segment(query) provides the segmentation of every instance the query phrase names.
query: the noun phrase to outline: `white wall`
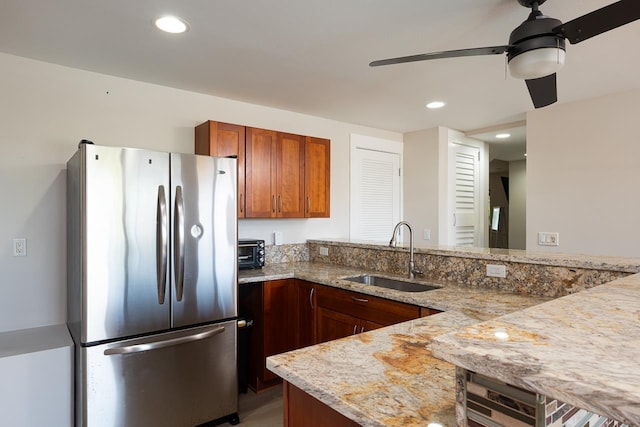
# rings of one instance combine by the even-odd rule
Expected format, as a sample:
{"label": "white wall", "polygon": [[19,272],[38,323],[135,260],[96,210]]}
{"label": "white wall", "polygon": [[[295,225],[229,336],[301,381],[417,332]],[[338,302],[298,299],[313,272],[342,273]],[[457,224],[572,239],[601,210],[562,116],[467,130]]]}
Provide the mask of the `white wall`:
{"label": "white wall", "polygon": [[[240,236],[270,239],[272,230],[283,231],[285,243],[303,242],[310,238],[348,237],[349,169],[349,137],[354,133],[401,141],[401,134],[357,126],[305,115],[73,69],[0,53],[0,151],[0,196],[2,212],[0,227],[0,332],[11,330],[66,322],[65,164],[82,138],[90,139],[99,144],[128,146],[165,151],[193,152],[194,126],[209,119],[317,136],[331,139],[331,218],[303,220],[242,220],[239,225]],[[27,237],[28,257],[14,258],[11,252],[12,238]]]}
{"label": "white wall", "polygon": [[[439,186],[439,152],[443,147],[446,151],[446,137],[444,128],[437,127],[417,132],[407,133],[404,136],[403,183],[404,192],[403,201],[404,219],[412,224],[415,233],[414,240],[416,245],[434,245],[439,243],[439,212],[438,208],[440,191]],[[424,240],[422,232],[426,229],[430,230],[430,240]],[[441,135],[443,135],[443,144],[439,144]]]}
{"label": "white wall", "polygon": [[509,161],[509,249],[526,249],[526,160]]}
{"label": "white wall", "polygon": [[[640,141],[638,135],[638,122],[640,110],[640,90],[573,103],[561,104],[527,113],[527,250],[533,250],[625,256],[640,256]],[[559,232],[560,247],[537,246],[537,235],[539,231]]]}

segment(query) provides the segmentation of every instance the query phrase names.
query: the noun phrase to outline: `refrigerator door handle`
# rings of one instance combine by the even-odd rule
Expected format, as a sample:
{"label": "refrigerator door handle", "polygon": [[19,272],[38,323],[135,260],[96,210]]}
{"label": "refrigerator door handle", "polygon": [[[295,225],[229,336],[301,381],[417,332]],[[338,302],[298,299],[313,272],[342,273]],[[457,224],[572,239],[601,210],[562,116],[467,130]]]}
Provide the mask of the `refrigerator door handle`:
{"label": "refrigerator door handle", "polygon": [[184,278],[184,248],[185,244],[184,237],[184,203],[182,191],[182,186],[177,186],[176,189],[174,215],[174,267],[175,277],[176,299],[178,301],[182,301],[183,296]]}
{"label": "refrigerator door handle", "polygon": [[149,351],[183,344],[206,339],[219,334],[225,331],[225,326],[220,326],[215,328],[191,335],[154,342],[141,344],[136,344],[106,349],[103,355],[117,355],[137,353],[145,351]]}
{"label": "refrigerator door handle", "polygon": [[158,303],[162,305],[165,301],[167,270],[167,232],[168,228],[167,223],[167,210],[165,190],[164,186],[160,185],[158,188],[157,209],[156,228],[156,254],[157,276],[157,283]]}

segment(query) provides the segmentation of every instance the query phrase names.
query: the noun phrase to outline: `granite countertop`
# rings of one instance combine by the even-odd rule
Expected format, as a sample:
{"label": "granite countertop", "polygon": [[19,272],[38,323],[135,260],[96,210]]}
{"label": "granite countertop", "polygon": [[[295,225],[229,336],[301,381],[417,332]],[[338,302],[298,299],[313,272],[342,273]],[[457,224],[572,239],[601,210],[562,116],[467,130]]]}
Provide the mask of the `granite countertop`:
{"label": "granite countertop", "polygon": [[437,423],[446,427],[456,426],[455,403],[455,366],[433,357],[427,347],[433,337],[477,322],[477,320],[456,312],[447,312],[411,321],[270,357],[267,360],[267,367],[284,379],[362,426],[426,426],[430,423]]}
{"label": "granite countertop", "polygon": [[[431,422],[437,422],[444,426],[455,426],[455,366],[435,358],[427,347],[433,337],[547,301],[549,298],[524,296],[496,291],[465,288],[454,283],[426,281],[442,288],[435,290],[416,293],[401,292],[342,280],[346,277],[372,272],[319,263],[274,264],[261,270],[241,271],[239,278],[240,284],[294,277],[300,279],[445,311],[439,314],[270,357],[266,360],[268,369],[342,414],[364,426],[424,426]],[[375,273],[382,276],[393,277],[385,274]]]}
{"label": "granite countertop", "polygon": [[474,325],[434,338],[430,346],[436,356],[462,367],[559,400],[630,425],[640,425],[640,366],[637,355],[640,351],[640,273],[495,319]]}
{"label": "granite countertop", "polygon": [[346,277],[355,276],[363,274],[374,274],[378,276],[405,279],[401,277],[377,272],[351,268],[330,264],[308,262],[275,264],[256,270],[242,270],[239,275],[239,285],[255,282],[289,278],[295,278],[357,292],[443,311],[458,311],[470,317],[480,320],[486,320],[532,306],[550,300],[548,297],[528,296],[488,289],[468,288],[452,282],[415,279],[411,281],[440,287],[440,289],[422,292],[404,292],[343,280]]}

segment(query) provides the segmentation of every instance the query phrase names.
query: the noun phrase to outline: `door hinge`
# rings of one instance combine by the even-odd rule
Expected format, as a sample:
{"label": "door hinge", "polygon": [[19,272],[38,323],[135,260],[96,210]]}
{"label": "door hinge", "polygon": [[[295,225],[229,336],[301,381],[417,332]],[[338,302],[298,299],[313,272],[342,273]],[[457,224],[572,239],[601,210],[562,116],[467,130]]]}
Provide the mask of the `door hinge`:
{"label": "door hinge", "polygon": [[399,173],[399,177],[401,177],[401,168],[398,169]]}

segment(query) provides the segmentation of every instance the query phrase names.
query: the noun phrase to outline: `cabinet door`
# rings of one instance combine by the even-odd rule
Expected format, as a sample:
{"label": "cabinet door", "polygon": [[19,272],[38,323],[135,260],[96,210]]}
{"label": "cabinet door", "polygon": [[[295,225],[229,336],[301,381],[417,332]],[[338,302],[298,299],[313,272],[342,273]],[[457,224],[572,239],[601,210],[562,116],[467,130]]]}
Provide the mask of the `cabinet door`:
{"label": "cabinet door", "polygon": [[316,336],[318,342],[324,342],[352,335],[360,331],[360,326],[359,319],[347,314],[335,311],[319,306],[317,310]]}
{"label": "cabinet door", "polygon": [[360,326],[359,333],[365,332],[381,328],[390,325],[385,325],[374,322],[367,320],[361,320],[360,322]]}
{"label": "cabinet door", "polygon": [[207,121],[196,127],[195,132],[195,154],[215,156],[237,156],[238,162],[238,217],[241,218],[245,217],[245,126],[212,121]]}
{"label": "cabinet door", "polygon": [[277,375],[266,369],[265,362],[266,357],[292,350],[294,347],[292,319],[293,307],[291,295],[293,290],[292,279],[284,279],[264,282],[263,287],[263,311],[264,319],[263,342],[263,381],[275,380],[279,378]]}
{"label": "cabinet door", "polygon": [[330,140],[312,137],[306,137],[305,156],[305,217],[312,218],[326,218],[330,217]]}
{"label": "cabinet door", "polygon": [[277,217],[290,218],[304,218],[304,213],[305,156],[305,137],[300,135],[296,135],[284,133],[279,133],[277,147],[276,176]]}
{"label": "cabinet door", "polygon": [[312,283],[300,280],[296,280],[295,293],[295,308],[296,312],[295,327],[295,338],[296,348],[306,347],[316,343],[315,336],[315,314],[316,300],[315,289],[316,285]]}
{"label": "cabinet door", "polygon": [[246,133],[245,185],[246,189],[245,214],[246,218],[268,218],[276,216],[276,176],[275,172],[276,162],[277,132],[263,129],[247,128]]}

